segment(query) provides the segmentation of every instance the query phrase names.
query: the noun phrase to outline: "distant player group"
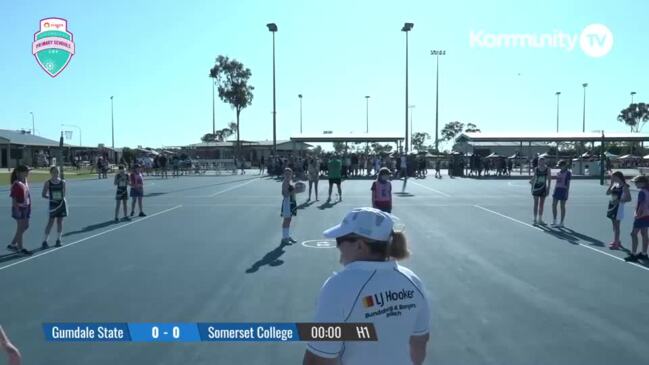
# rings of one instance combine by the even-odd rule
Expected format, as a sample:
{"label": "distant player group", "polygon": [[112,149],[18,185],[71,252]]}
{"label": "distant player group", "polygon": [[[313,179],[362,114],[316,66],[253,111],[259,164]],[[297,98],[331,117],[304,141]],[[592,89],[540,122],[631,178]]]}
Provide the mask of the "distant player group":
{"label": "distant player group", "polygon": [[[632,247],[625,261],[630,262],[645,261],[649,260],[647,253],[649,246],[648,230],[649,226],[649,179],[642,174],[632,179],[638,191],[637,204],[635,210],[633,226],[631,233]],[[610,198],[606,215],[612,221],[613,231],[613,241],[609,243],[609,248],[615,250],[623,248],[620,239],[620,225],[624,217],[624,204],[632,201],[630,189],[622,172],[616,171],[611,176],[610,183],[606,193]],[[534,175],[530,181],[533,199],[533,225],[545,225],[543,218],[544,202],[550,191],[552,178],[551,171],[544,158],[539,158],[538,165],[534,170]],[[556,175],[556,182],[554,191],[552,208],[553,218],[552,228],[563,228],[566,214],[566,204],[569,194],[571,175],[566,161],[561,160],[558,164],[560,170]],[[642,250],[638,253],[638,233],[642,238]],[[557,219],[557,205],[560,205],[561,213],[559,223]]]}
{"label": "distant player group", "polygon": [[[32,256],[32,251],[26,249],[23,243],[23,237],[29,226],[32,210],[32,201],[28,178],[30,170],[26,165],[20,165],[13,170],[10,179],[11,184],[10,195],[12,200],[11,213],[16,222],[16,232],[7,249],[21,255]],[[62,247],[63,219],[68,216],[66,181],[60,177],[60,171],[58,167],[50,167],[50,178],[44,183],[41,196],[49,201],[48,222],[46,226],[42,242],[41,249],[49,248],[48,239],[55,221],[57,224],[57,232],[55,247]],[[144,183],[141,165],[135,165],[130,174],[126,172],[125,167],[120,165],[114,179],[114,184],[117,188],[114,222],[119,222],[119,207],[123,205],[123,220],[129,221],[135,214],[135,207],[137,202],[140,217],[147,216],[143,211]],[[127,203],[129,196],[128,186],[132,200],[130,218],[127,214]]]}

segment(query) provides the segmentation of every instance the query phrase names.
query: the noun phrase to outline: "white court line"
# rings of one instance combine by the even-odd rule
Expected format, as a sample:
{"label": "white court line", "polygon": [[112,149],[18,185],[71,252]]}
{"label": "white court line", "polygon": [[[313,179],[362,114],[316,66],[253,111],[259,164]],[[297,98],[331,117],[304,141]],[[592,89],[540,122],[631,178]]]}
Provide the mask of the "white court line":
{"label": "white court line", "polygon": [[540,228],[535,226],[516,219],[502,214],[492,210],[483,207],[479,205],[472,205],[475,207],[491,213],[499,216],[512,221],[523,225],[528,227],[539,231],[544,231]]}
{"label": "white court line", "polygon": [[208,196],[211,198],[221,194],[225,192],[230,191],[235,189],[249,184],[256,181],[260,181],[259,180],[258,178],[255,178],[244,183],[236,185],[221,191],[217,192]]}
{"label": "white court line", "polygon": [[440,191],[436,189],[420,184],[416,182],[412,182],[410,183],[421,187],[434,192],[446,197],[451,198],[452,196],[446,193]]}
{"label": "white court line", "polygon": [[[544,231],[542,229],[516,219],[491,210],[478,205],[474,205],[475,207],[491,213],[507,219],[515,222],[529,227],[540,231]],[[587,245],[582,244],[577,242],[576,244],[582,247],[607,256],[622,262],[627,263],[621,258],[616,256]],[[635,263],[629,263],[632,265],[645,270],[649,271],[649,268]]]}
{"label": "white court line", "polygon": [[84,238],[77,241],[66,244],[61,247],[50,249],[42,253],[31,256],[24,259],[10,264],[5,266],[0,267],[0,271],[11,267],[31,260],[63,249],[68,248],[72,246],[85,241],[111,232],[120,229],[124,228],[133,224],[141,222],[153,217],[163,214],[182,207],[182,205],[177,205],[177,206],[164,210],[130,222],[121,225]]}

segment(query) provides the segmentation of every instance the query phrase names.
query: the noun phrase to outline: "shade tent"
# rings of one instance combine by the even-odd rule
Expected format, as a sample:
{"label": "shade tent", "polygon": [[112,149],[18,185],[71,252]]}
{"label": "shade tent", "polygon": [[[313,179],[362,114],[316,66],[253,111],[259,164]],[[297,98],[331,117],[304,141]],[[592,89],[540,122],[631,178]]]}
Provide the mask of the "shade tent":
{"label": "shade tent", "polygon": [[504,156],[501,156],[495,153],[492,153],[485,158],[500,158]]}
{"label": "shade tent", "polygon": [[639,156],[638,156],[627,154],[628,155],[624,155],[618,158],[621,160],[638,160],[642,158]]}
{"label": "shade tent", "polygon": [[605,155],[605,157],[611,160],[614,160],[619,158],[619,156],[614,154],[607,151],[604,155]]}
{"label": "shade tent", "polygon": [[547,153],[548,152],[544,153],[538,156],[540,158],[545,158],[552,157]]}

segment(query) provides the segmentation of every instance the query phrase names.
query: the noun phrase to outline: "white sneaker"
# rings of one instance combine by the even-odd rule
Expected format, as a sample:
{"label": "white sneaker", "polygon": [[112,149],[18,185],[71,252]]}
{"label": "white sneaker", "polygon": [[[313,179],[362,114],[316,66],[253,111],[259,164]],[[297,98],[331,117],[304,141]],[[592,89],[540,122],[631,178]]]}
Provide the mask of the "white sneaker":
{"label": "white sneaker", "polygon": [[560,223],[555,226],[558,228],[564,228],[564,226],[563,222]]}
{"label": "white sneaker", "polygon": [[538,222],[536,217],[534,217],[533,221],[533,225],[537,225]]}
{"label": "white sneaker", "polygon": [[539,218],[537,221],[538,224],[541,225],[546,225],[546,223],[541,219],[543,218]]}
{"label": "white sneaker", "polygon": [[552,222],[551,227],[555,227],[555,228],[559,226],[560,225],[558,225],[556,220],[553,220],[553,224]]}

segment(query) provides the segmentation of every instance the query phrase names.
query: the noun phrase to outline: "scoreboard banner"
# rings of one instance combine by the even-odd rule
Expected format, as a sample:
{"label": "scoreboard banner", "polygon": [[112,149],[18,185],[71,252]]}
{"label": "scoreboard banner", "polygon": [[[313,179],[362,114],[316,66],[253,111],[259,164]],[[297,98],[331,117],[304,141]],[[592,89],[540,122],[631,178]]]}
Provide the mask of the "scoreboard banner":
{"label": "scoreboard banner", "polygon": [[316,341],[377,341],[377,334],[373,323],[232,323],[228,322],[210,323],[115,323],[43,323],[44,338],[49,342],[285,342]]}

